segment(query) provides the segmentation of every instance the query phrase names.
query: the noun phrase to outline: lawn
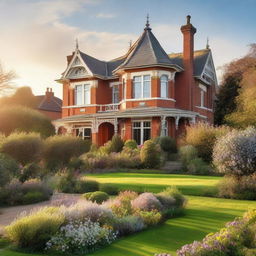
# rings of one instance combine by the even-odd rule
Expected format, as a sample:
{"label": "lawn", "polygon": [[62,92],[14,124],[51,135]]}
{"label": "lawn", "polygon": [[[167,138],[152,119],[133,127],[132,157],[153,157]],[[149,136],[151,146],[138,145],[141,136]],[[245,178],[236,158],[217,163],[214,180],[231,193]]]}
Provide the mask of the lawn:
{"label": "lawn", "polygon": [[[178,218],[168,220],[166,223],[154,228],[149,229],[145,231],[119,240],[106,248],[97,251],[91,254],[93,256],[152,256],[156,253],[165,252],[171,253],[175,256],[175,251],[183,245],[192,241],[201,239],[210,232],[214,232],[220,229],[228,221],[233,220],[236,216],[240,216],[247,210],[251,208],[256,208],[256,202],[250,201],[243,201],[214,198],[195,196],[187,196],[188,200],[186,215]],[[200,194],[205,189],[213,189],[220,178],[182,175],[144,174],[132,174],[117,173],[113,174],[91,175],[94,179],[102,182],[106,182],[116,184],[123,188],[141,188],[153,191],[158,191],[166,186],[175,185],[188,194]],[[32,256],[31,254],[21,253],[4,249],[0,252],[0,256]],[[33,256],[37,256],[40,254],[33,254]]]}

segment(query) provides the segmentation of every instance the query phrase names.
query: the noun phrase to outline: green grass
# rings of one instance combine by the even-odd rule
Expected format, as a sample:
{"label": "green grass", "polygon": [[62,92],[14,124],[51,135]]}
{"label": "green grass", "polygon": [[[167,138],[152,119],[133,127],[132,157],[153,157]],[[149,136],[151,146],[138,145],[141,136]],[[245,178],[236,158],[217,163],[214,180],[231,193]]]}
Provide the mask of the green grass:
{"label": "green grass", "polygon": [[[169,220],[165,223],[161,225],[136,234],[121,239],[107,247],[90,254],[92,256],[152,256],[156,253],[165,252],[171,253],[175,256],[175,251],[185,244],[196,240],[200,240],[210,232],[216,232],[227,222],[232,220],[236,217],[241,215],[250,208],[256,208],[256,202],[252,201],[243,201],[214,198],[195,196],[188,196],[188,204],[185,216]],[[221,179],[218,177],[210,177],[186,175],[143,174],[121,173],[111,173],[113,174],[91,175],[90,177],[101,182],[116,184],[118,187],[131,189],[136,188],[141,188],[156,192],[161,190],[165,187],[171,185],[175,185],[181,189],[185,194],[200,194],[206,189],[214,189],[217,183]],[[8,249],[4,249],[0,251],[0,256],[38,256],[41,254],[29,254],[17,252]]]}
{"label": "green grass", "polygon": [[105,174],[88,174],[87,176],[101,183],[110,183],[118,187],[119,189],[123,190],[130,189],[128,190],[158,192],[164,189],[168,186],[174,185],[178,187],[185,195],[189,195],[202,196],[202,195],[213,196],[216,194],[216,186],[218,182],[222,179],[221,177],[207,176],[199,176],[189,175],[173,174],[137,173],[109,173]]}

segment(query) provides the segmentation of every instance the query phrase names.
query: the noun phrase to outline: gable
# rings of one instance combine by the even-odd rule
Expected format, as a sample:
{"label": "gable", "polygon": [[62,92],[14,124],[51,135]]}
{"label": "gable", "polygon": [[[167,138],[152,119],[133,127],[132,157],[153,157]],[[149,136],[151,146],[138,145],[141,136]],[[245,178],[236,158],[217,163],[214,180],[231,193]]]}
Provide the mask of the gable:
{"label": "gable", "polygon": [[210,54],[209,54],[204,66],[201,76],[201,79],[208,84],[213,84],[217,85],[217,80],[216,73],[213,61],[212,55]]}

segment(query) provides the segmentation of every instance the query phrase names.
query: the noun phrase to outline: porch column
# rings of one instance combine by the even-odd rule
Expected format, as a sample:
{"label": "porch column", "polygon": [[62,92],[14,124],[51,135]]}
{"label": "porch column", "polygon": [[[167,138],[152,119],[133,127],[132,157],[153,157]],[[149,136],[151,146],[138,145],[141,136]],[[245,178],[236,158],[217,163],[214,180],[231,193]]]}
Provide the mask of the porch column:
{"label": "porch column", "polygon": [[92,143],[96,145],[98,145],[98,126],[95,118],[91,123],[91,129],[92,135],[91,133],[92,139]]}
{"label": "porch column", "polygon": [[116,135],[118,132],[118,122],[116,117],[114,120],[114,134]]}
{"label": "porch column", "polygon": [[160,136],[164,136],[165,135],[164,132],[166,124],[166,116],[161,116],[161,127]]}
{"label": "porch column", "polygon": [[189,124],[195,124],[196,122],[196,117],[195,116],[189,119]]}
{"label": "porch column", "polygon": [[179,124],[180,116],[176,116],[175,119],[175,127],[177,131],[178,129]]}

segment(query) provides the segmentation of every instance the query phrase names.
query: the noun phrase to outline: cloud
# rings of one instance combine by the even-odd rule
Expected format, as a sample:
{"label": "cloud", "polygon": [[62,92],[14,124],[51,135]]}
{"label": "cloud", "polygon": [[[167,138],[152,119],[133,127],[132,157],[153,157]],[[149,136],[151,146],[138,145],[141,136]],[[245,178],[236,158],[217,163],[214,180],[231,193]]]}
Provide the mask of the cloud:
{"label": "cloud", "polygon": [[98,13],[96,16],[96,17],[101,18],[110,19],[116,17],[116,15],[109,13]]}

